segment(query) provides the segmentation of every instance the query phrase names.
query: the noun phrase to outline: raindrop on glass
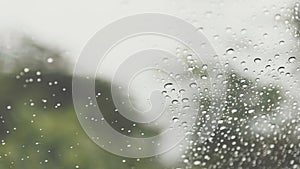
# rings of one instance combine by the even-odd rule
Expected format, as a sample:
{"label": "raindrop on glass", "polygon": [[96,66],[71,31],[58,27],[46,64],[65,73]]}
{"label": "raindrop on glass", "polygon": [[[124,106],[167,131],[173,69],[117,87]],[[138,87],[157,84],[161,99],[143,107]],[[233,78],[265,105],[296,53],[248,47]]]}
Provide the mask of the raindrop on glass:
{"label": "raindrop on glass", "polygon": [[49,57],[48,59],[47,57],[47,62],[49,63],[53,63],[54,59],[53,61],[53,58]]}
{"label": "raindrop on glass", "polygon": [[296,61],[296,58],[295,57],[291,57],[287,60],[291,63],[292,63]]}
{"label": "raindrop on glass", "polygon": [[261,58],[255,58],[254,61],[256,63],[260,63],[261,62]]}
{"label": "raindrop on glass", "polygon": [[165,89],[169,89],[172,88],[173,84],[174,83],[166,83],[164,86]]}

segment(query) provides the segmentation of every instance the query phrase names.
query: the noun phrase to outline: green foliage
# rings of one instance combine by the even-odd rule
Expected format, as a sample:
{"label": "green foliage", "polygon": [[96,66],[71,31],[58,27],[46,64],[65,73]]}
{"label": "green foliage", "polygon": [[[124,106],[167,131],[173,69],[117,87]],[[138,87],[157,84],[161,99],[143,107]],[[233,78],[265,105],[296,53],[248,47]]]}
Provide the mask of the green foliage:
{"label": "green foliage", "polygon": [[[119,168],[164,168],[154,159],[129,159],[118,157],[103,150],[90,140],[81,127],[75,113],[72,103],[71,87],[72,77],[68,72],[66,65],[59,51],[41,46],[36,44],[28,38],[24,38],[19,48],[15,49],[9,53],[18,56],[17,58],[12,58],[5,52],[0,53],[2,61],[15,60],[9,72],[0,74],[0,137],[0,168],[20,168],[24,169],[41,168],[45,169],[62,168],[106,169]],[[97,89],[107,91],[108,84],[103,81],[97,81]],[[127,121],[121,121],[119,124],[126,127],[132,124]],[[105,112],[112,112],[107,108],[113,108],[112,103],[108,103]],[[113,120],[117,118],[108,113],[108,119]],[[53,62],[48,63],[47,58],[53,58]],[[29,71],[24,72],[24,68],[28,68]],[[11,105],[11,110],[6,107]],[[108,93],[103,95],[110,95]]]}

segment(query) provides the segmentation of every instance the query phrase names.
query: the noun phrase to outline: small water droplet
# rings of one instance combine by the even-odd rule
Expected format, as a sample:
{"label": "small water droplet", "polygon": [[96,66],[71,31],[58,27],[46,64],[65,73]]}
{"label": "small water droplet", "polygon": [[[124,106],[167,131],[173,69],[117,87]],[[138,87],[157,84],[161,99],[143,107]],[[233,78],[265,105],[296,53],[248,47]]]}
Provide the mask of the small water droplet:
{"label": "small water droplet", "polygon": [[163,62],[166,62],[164,63],[168,62],[168,58],[163,58]]}
{"label": "small water droplet", "polygon": [[196,68],[193,66],[189,66],[188,69],[188,71],[192,71]]}
{"label": "small water droplet", "polygon": [[229,54],[233,54],[235,50],[232,48],[230,48],[226,50],[226,53]]}
{"label": "small water droplet", "polygon": [[53,63],[54,59],[53,61],[53,58],[49,57],[48,59],[47,57],[47,62],[49,63]]}
{"label": "small water droplet", "polygon": [[279,45],[284,45],[285,43],[284,39],[283,41],[282,39],[280,42],[279,40]]}
{"label": "small water droplet", "polygon": [[190,53],[187,57],[188,60],[191,60],[192,59],[192,55]]}
{"label": "small water droplet", "polygon": [[261,62],[261,58],[255,58],[254,61],[256,63],[260,63]]}
{"label": "small water droplet", "polygon": [[280,20],[281,19],[281,15],[280,14],[276,14],[275,16],[275,20]]}
{"label": "small water droplet", "polygon": [[182,102],[186,103],[190,100],[188,98],[184,98],[183,97]]}
{"label": "small water droplet", "polygon": [[180,89],[179,92],[181,94],[185,92],[185,89]]}
{"label": "small water droplet", "polygon": [[207,75],[203,75],[202,74],[201,79],[206,80],[208,78]]}
{"label": "small water droplet", "polygon": [[24,68],[24,72],[26,73],[29,72],[29,68]]}
{"label": "small water droplet", "polygon": [[197,31],[201,31],[200,32],[204,30],[204,28],[203,27],[199,27],[198,29],[197,27]]}
{"label": "small water droplet", "polygon": [[173,122],[178,122],[179,120],[179,118],[177,117],[173,117],[172,121],[173,119]]}
{"label": "small water droplet", "polygon": [[244,34],[248,31],[246,29],[242,29],[241,32],[241,34]]}
{"label": "small water droplet", "polygon": [[8,110],[11,110],[12,107],[9,105],[5,108]]}
{"label": "small water droplet", "polygon": [[197,160],[198,161],[194,161],[193,164],[196,165],[200,165],[201,163],[201,162]]}

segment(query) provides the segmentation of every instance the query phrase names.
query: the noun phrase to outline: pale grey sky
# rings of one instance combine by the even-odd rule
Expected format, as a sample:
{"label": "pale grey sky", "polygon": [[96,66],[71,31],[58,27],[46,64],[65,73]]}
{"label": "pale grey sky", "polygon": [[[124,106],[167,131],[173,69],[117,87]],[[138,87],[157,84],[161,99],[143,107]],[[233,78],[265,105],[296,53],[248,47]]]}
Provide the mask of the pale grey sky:
{"label": "pale grey sky", "polygon": [[[134,14],[148,12],[155,12],[164,13],[180,17],[194,24],[195,26],[204,27],[204,32],[207,37],[216,48],[218,53],[222,53],[226,47],[230,45],[225,42],[231,39],[221,39],[222,41],[216,42],[213,39],[216,34],[222,38],[226,38],[225,29],[230,26],[238,35],[241,29],[245,28],[256,30],[254,27],[265,29],[269,29],[267,22],[272,22],[275,11],[279,12],[282,7],[292,4],[292,2],[287,0],[264,0],[259,2],[248,0],[207,1],[185,0],[153,0],[149,1],[143,0],[118,0],[114,1],[94,0],[89,1],[77,0],[54,0],[50,1],[32,0],[23,1],[11,0],[0,0],[0,30],[15,30],[27,33],[37,39],[69,51],[73,61],[79,54],[81,50],[90,37],[97,31],[106,25],[122,17]],[[261,33],[257,31],[247,35],[254,39],[260,37],[254,33]],[[268,9],[270,17],[266,16],[260,17],[263,15],[264,9]],[[255,19],[255,23],[250,21]]]}

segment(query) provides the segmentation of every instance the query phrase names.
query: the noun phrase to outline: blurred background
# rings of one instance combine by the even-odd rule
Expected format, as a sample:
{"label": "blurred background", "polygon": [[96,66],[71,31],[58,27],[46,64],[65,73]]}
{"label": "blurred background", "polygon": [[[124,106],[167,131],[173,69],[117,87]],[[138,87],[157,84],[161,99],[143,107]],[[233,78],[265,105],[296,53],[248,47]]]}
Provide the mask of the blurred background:
{"label": "blurred background", "polygon": [[[252,1],[214,0],[205,1],[185,0],[147,1],[143,0],[99,1],[42,1],[32,0],[21,2],[14,0],[10,1],[0,0],[0,165],[1,169],[12,168],[21,169],[38,168],[45,169],[50,168],[116,169],[187,168],[270,168],[275,169],[300,168],[300,109],[299,105],[300,83],[299,40],[300,18],[300,2],[289,0],[266,0],[259,2]],[[226,79],[223,83],[227,92],[220,116],[208,140],[200,141],[201,133],[205,128],[205,120],[200,119],[186,141],[170,152],[150,158],[138,159],[119,157],[103,150],[90,140],[80,125],[73,107],[72,96],[72,75],[76,60],[87,41],[99,30],[106,25],[121,17],[144,12],[156,12],[174,15],[191,23],[207,37],[224,64]],[[159,128],[144,128],[122,119],[118,113],[109,113],[115,111],[113,103],[109,102],[104,108],[108,122],[112,122],[115,129],[128,135],[138,135],[142,130],[144,135],[152,135],[159,132]],[[101,91],[98,102],[110,95],[110,82],[105,78],[98,77],[95,92]],[[199,104],[206,105],[208,100],[198,99]]]}

